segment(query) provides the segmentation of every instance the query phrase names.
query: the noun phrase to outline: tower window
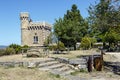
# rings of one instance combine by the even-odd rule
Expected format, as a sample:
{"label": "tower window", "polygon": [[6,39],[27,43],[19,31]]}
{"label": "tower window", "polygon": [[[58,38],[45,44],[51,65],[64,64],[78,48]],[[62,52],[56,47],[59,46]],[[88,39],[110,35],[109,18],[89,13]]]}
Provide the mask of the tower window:
{"label": "tower window", "polygon": [[36,44],[38,44],[38,36],[35,36],[33,37],[34,39],[33,43]]}

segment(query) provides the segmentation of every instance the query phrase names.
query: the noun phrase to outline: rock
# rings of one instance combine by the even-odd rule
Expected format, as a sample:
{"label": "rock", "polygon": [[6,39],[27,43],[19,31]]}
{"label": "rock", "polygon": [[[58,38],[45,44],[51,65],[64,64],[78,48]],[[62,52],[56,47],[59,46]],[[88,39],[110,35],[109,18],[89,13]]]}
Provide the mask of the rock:
{"label": "rock", "polygon": [[36,50],[29,50],[27,53],[27,57],[40,57],[41,55],[40,56],[40,51]]}
{"label": "rock", "polygon": [[35,53],[31,53],[27,54],[27,57],[40,57],[40,55]]}
{"label": "rock", "polygon": [[87,65],[80,65],[79,63],[78,68],[81,69],[87,68]]}
{"label": "rock", "polygon": [[69,60],[69,64],[76,65],[83,64],[87,64],[87,63],[86,59],[80,58],[76,58],[78,59],[71,59]]}
{"label": "rock", "polygon": [[35,68],[36,66],[36,62],[28,62],[28,68]]}
{"label": "rock", "polygon": [[14,67],[14,62],[6,62],[2,65],[5,67]]}
{"label": "rock", "polygon": [[82,70],[87,70],[87,60],[83,58],[79,58],[75,59],[71,59],[69,60],[69,64],[73,65],[75,70],[79,70],[84,69]]}
{"label": "rock", "polygon": [[58,60],[58,61],[62,63],[69,63],[69,59],[67,58],[60,57],[56,59]]}
{"label": "rock", "polygon": [[41,57],[42,55],[38,49],[31,49],[27,51],[27,55],[25,56],[30,57]]}
{"label": "rock", "polygon": [[23,66],[23,62],[19,62],[15,61],[14,64],[15,67],[18,67]]}

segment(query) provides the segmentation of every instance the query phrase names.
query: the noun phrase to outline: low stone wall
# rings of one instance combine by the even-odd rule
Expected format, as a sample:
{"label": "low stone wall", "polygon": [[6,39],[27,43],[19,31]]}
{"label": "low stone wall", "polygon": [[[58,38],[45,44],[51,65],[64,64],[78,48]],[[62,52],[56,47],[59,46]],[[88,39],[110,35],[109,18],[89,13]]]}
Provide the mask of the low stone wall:
{"label": "low stone wall", "polygon": [[13,61],[9,62],[0,62],[0,66],[3,67],[29,67],[27,68],[37,67],[37,64],[39,64],[39,62],[29,62],[23,61],[21,62],[17,61],[19,62],[15,61],[11,62]]}

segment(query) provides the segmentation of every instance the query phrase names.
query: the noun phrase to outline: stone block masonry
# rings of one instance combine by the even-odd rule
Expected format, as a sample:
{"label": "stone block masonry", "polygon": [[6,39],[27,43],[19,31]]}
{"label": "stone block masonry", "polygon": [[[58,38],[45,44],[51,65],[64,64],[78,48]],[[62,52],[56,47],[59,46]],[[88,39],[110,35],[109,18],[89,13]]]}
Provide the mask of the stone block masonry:
{"label": "stone block masonry", "polygon": [[21,12],[20,14],[21,28],[21,45],[36,46],[34,47],[39,46],[44,46],[45,39],[48,37],[51,32],[52,25],[46,22],[33,22],[31,18],[30,17],[28,12]]}

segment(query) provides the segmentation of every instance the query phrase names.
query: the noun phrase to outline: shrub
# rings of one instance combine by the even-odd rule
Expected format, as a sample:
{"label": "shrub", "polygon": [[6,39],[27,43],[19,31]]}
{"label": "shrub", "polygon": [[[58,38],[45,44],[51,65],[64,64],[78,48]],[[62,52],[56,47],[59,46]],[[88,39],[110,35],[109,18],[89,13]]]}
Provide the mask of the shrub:
{"label": "shrub", "polygon": [[63,42],[59,41],[57,45],[58,49],[62,51],[65,50],[65,47]]}
{"label": "shrub", "polygon": [[58,49],[62,51],[65,50],[65,47],[63,42],[59,41],[57,44],[49,46],[49,49],[52,50],[57,50]]}
{"label": "shrub", "polygon": [[83,38],[82,39],[81,44],[81,48],[86,50],[90,48],[91,48],[91,41],[89,37],[85,37]]}
{"label": "shrub", "polygon": [[28,45],[25,45],[20,48],[23,50],[23,53],[26,53],[29,47]]}
{"label": "shrub", "polygon": [[49,46],[49,49],[52,50],[57,50],[57,45],[53,45]]}
{"label": "shrub", "polygon": [[13,44],[9,45],[9,48],[13,48],[15,50],[15,54],[19,54],[21,51],[21,46],[16,44]]}
{"label": "shrub", "polygon": [[94,47],[94,43],[96,43],[98,41],[94,38],[90,38],[91,43],[91,47]]}
{"label": "shrub", "polygon": [[15,54],[15,50],[12,48],[8,48],[10,47],[6,48],[4,55],[8,55]]}

